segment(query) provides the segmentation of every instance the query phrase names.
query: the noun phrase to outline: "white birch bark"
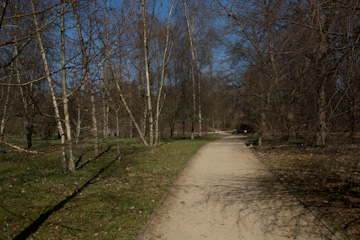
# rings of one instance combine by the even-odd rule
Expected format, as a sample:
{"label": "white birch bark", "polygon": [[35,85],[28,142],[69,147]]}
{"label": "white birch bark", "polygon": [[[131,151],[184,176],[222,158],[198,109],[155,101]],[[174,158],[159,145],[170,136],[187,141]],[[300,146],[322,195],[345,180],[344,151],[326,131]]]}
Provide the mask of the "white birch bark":
{"label": "white birch bark", "polygon": [[154,145],[154,134],[153,115],[150,85],[149,67],[148,58],[148,53],[147,26],[147,11],[146,0],[142,0],[142,10],[143,30],[143,45],[144,57],[145,73],[146,87],[146,91],[147,107],[149,119],[149,145],[152,146]]}
{"label": "white birch bark", "polygon": [[[62,156],[61,160],[62,166],[62,170],[65,171],[67,170],[66,154],[65,147],[65,135],[61,121],[58,105],[56,99],[55,92],[53,86],[48,63],[47,58],[43,44],[42,39],[40,32],[41,31],[37,31],[36,33],[36,37],[38,42],[41,53],[42,58],[47,81],[49,86],[50,92],[52,99],[52,103],[54,108],[58,131],[61,138],[62,150]],[[34,0],[31,0],[31,4],[33,15],[33,19],[36,30],[40,27],[39,26],[35,12],[35,7]]]}
{"label": "white birch bark", "polygon": [[170,28],[170,20],[172,13],[173,10],[177,3],[177,1],[174,5],[173,3],[170,9],[167,24],[166,35],[166,39],[164,51],[162,61],[161,74],[160,81],[160,85],[157,98],[156,110],[155,121],[155,139],[154,146],[156,146],[158,142],[159,136],[159,123],[161,103],[162,92],[164,84],[165,72],[166,67],[169,59],[171,55],[171,52],[173,44],[172,42],[170,49],[167,48],[169,48]]}
{"label": "white birch bark", "polygon": [[[68,150],[69,154],[68,161],[68,171],[73,172],[75,171],[75,165],[73,153],[72,142],[71,127],[70,122],[68,98],[67,90],[66,77],[66,61],[65,56],[66,58],[65,45],[65,24],[64,15],[65,14],[61,15],[61,51],[62,73],[62,95],[64,114],[65,126],[66,132],[66,136],[68,143]],[[60,1],[62,1],[61,10],[63,13],[64,9],[64,5],[63,0]]]}

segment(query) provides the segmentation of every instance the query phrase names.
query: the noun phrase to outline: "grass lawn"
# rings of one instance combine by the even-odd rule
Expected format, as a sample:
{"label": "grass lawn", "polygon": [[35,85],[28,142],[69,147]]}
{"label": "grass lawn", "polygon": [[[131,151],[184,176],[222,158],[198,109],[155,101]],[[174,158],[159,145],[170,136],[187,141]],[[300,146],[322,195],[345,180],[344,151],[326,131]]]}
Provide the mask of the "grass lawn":
{"label": "grass lawn", "polygon": [[[60,165],[60,150],[44,154],[31,155],[17,152],[0,154],[0,239],[134,239],[145,224],[163,196],[167,191],[183,167],[199,148],[210,141],[215,140],[211,136],[192,140],[187,139],[162,142],[157,148],[147,148],[140,144],[138,140],[121,140],[122,152],[124,156],[121,160],[117,159],[115,142],[110,141],[101,144],[100,156],[95,158],[93,154],[93,147],[91,143],[84,143],[74,146],[77,159],[77,171],[73,173],[62,173]],[[35,148],[45,152],[50,150],[59,143],[57,139],[46,142],[38,140],[33,142]],[[0,151],[4,152],[7,148],[1,146]]]}

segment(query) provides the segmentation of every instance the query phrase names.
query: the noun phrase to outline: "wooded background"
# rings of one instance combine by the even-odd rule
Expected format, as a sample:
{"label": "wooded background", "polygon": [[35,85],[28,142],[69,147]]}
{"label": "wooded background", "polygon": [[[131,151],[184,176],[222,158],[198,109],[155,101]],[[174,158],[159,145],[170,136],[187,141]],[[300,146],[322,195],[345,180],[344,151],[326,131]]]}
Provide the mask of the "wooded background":
{"label": "wooded background", "polygon": [[[325,147],[331,139],[340,139],[337,144],[356,143],[356,134],[359,129],[360,80],[359,56],[360,44],[360,3],[356,0],[341,1],[315,0],[265,0],[261,1],[229,0],[184,0],[180,1],[140,0],[2,0],[0,20],[0,142],[30,153],[36,153],[32,146],[33,138],[50,138],[55,135],[61,138],[62,153],[61,162],[63,171],[75,171],[72,146],[88,138],[94,139],[94,154],[99,155],[99,143],[110,137],[139,137],[146,146],[156,146],[161,138],[188,135],[192,138],[205,132],[222,129],[254,130],[279,141],[291,141]],[[23,144],[14,144],[14,138],[21,136]]]}

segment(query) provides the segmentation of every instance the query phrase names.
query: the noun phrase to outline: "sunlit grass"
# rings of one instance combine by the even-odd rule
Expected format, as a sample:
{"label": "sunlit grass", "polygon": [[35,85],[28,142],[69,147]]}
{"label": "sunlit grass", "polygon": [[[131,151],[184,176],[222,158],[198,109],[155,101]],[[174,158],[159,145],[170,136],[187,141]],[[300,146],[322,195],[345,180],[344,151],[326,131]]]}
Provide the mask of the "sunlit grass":
{"label": "sunlit grass", "polygon": [[[180,171],[199,148],[215,138],[208,137],[192,140],[188,139],[165,141],[155,148],[147,148],[140,144],[138,140],[121,140],[123,158],[118,161],[115,141],[109,141],[101,144],[101,157],[95,158],[93,152],[93,145],[89,142],[74,146],[78,170],[74,173],[61,173],[59,150],[43,155],[31,155],[20,153],[2,154],[0,158],[0,239],[14,239],[29,235],[29,239],[134,239],[139,232],[146,223],[162,197],[166,193]],[[37,145],[38,149],[50,149],[49,144],[44,142],[45,146]]]}

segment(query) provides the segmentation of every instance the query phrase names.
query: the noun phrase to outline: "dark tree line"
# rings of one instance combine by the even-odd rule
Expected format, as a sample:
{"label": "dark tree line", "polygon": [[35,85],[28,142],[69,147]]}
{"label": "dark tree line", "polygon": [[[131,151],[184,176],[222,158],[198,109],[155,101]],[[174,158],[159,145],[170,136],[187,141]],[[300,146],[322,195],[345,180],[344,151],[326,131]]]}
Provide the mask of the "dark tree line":
{"label": "dark tree line", "polygon": [[217,1],[219,10],[226,14],[228,26],[228,33],[234,36],[229,44],[229,54],[233,57],[235,65],[234,74],[241,75],[237,82],[240,88],[238,92],[238,105],[244,116],[243,120],[253,123],[264,133],[277,133],[286,141],[293,137],[299,137],[302,133],[312,145],[323,146],[327,143],[329,135],[333,133],[342,133],[349,137],[355,136],[359,125],[359,98],[360,82],[358,78],[359,64],[359,1],[280,1],[266,0],[259,1]]}

